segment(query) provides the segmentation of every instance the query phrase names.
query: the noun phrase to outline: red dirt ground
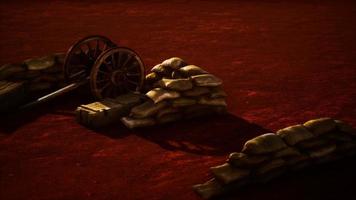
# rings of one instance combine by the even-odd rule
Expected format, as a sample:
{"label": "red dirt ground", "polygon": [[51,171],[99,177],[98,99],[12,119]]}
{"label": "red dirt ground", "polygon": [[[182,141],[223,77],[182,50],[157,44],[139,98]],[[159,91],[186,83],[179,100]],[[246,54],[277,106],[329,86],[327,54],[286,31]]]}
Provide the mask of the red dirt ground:
{"label": "red dirt ground", "polygon": [[[91,101],[83,95],[73,94],[65,96],[47,105],[35,109],[33,113],[24,114],[1,122],[0,147],[0,199],[201,199],[190,189],[193,184],[202,183],[210,178],[209,167],[222,163],[230,152],[240,150],[244,141],[256,135],[321,116],[328,116],[344,120],[356,127],[356,1],[298,1],[294,2],[270,1],[216,1],[144,1],[109,1],[85,3],[78,1],[18,2],[0,3],[0,63],[16,62],[28,58],[55,52],[63,52],[77,39],[90,34],[103,34],[124,46],[130,47],[140,53],[148,68],[168,57],[177,56],[202,67],[223,79],[228,97],[229,115],[222,117],[183,122],[147,129],[131,131],[120,124],[98,131],[90,130],[76,123],[73,116],[62,111],[73,110],[78,104]],[[225,199],[344,199],[355,194],[354,187],[356,160],[349,159],[341,162],[319,167],[284,177],[265,185],[252,186],[236,192]]]}

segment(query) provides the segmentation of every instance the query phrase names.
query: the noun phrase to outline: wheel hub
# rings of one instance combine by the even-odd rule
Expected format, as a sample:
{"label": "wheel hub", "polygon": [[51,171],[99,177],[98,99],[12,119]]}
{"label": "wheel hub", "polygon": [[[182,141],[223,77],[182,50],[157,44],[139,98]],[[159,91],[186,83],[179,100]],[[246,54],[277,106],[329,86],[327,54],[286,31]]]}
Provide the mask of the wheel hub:
{"label": "wheel hub", "polygon": [[120,86],[122,83],[124,79],[124,72],[120,70],[117,70],[113,72],[111,76],[111,80],[114,85],[116,86]]}

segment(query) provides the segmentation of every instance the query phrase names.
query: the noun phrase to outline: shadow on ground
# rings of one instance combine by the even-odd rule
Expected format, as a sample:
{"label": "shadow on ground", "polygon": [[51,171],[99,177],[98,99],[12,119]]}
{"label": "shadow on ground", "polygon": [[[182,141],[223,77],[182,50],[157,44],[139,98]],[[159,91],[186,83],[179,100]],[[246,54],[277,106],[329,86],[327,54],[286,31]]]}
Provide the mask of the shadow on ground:
{"label": "shadow on ground", "polygon": [[245,141],[258,135],[268,132],[266,129],[256,124],[251,123],[243,119],[230,114],[215,116],[209,116],[197,119],[189,120],[185,120],[168,124],[140,129],[134,131],[135,134],[159,145],[163,148],[173,151],[184,151],[196,154],[209,155],[225,155],[234,151],[240,150]]}

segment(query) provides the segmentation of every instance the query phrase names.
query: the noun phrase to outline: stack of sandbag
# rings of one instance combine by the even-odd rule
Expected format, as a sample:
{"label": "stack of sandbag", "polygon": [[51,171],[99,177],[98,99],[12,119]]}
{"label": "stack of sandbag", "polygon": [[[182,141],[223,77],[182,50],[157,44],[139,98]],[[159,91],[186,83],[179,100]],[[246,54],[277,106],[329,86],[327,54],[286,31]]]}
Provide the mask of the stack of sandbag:
{"label": "stack of sandbag", "polygon": [[218,78],[199,67],[194,65],[189,65],[180,58],[174,57],[164,61],[152,68],[150,73],[146,76],[145,82],[146,96],[147,98],[145,102],[133,108],[128,116],[120,119],[127,127],[132,128],[156,125],[184,119],[189,119],[205,115],[225,113],[227,104],[225,100],[226,94],[222,87],[222,81]]}
{"label": "stack of sandbag", "polygon": [[52,89],[56,89],[62,86],[64,82],[64,78],[62,70],[64,61],[65,54],[54,54],[42,57],[30,59],[26,60],[21,63],[9,64],[2,65],[0,68],[0,79],[1,83],[0,92],[0,100],[2,105],[9,105],[5,102],[10,102],[11,106],[1,106],[0,111],[6,111],[6,109],[10,109],[16,105],[20,97],[23,100],[34,96],[39,93],[47,91]]}
{"label": "stack of sandbag", "polygon": [[211,171],[214,177],[205,183],[193,186],[194,190],[202,197],[206,199],[228,192],[246,184],[266,182],[289,171],[299,170],[311,165],[329,162],[348,156],[356,155],[356,130],[341,120],[334,120],[330,118],[322,118],[308,121],[302,125],[295,125],[280,130],[275,133],[269,133],[261,135],[250,140],[245,143],[241,152],[235,152],[230,154],[225,164],[218,166],[212,167]]}
{"label": "stack of sandbag", "polygon": [[21,63],[13,64],[9,64],[3,65],[0,69],[0,79],[10,81],[18,81],[26,82],[29,91],[38,91],[46,89],[50,89],[51,87],[55,87],[59,85],[64,82],[63,71],[62,71],[65,54],[54,54],[38,58],[28,59]]}

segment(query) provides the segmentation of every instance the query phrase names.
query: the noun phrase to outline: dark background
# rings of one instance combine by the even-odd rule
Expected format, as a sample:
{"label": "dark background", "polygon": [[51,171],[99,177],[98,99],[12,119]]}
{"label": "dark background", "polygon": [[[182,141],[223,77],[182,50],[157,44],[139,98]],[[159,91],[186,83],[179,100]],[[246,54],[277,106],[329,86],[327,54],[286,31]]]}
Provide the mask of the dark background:
{"label": "dark background", "polygon": [[[92,101],[87,95],[77,93],[64,96],[49,104],[34,109],[32,113],[19,115],[13,118],[2,116],[0,134],[0,199],[199,199],[191,189],[192,184],[202,183],[210,178],[209,167],[223,163],[230,152],[240,150],[243,142],[254,136],[315,118],[327,116],[344,120],[356,127],[356,2],[347,1],[214,1],[104,1],[100,2],[62,1],[0,1],[0,65],[55,52],[65,52],[75,40],[90,34],[103,34],[123,46],[127,46],[138,52],[146,64],[148,70],[154,65],[169,57],[178,56],[190,63],[198,65],[221,78],[224,82],[230,114],[226,116],[200,119],[133,131],[129,130],[119,123],[104,130],[90,130],[76,123],[73,115],[69,114],[78,104]],[[356,162],[353,158],[289,175],[265,185],[252,186],[238,191],[227,199],[345,199],[354,193],[354,182]]]}

